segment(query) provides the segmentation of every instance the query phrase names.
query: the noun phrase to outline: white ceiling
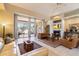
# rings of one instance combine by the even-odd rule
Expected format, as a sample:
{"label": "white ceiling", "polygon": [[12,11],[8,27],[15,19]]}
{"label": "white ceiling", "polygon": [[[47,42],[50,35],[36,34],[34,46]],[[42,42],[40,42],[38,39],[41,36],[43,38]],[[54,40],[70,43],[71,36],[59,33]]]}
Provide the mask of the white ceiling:
{"label": "white ceiling", "polygon": [[52,16],[56,14],[67,12],[75,9],[79,8],[79,4],[77,3],[62,3],[64,4],[59,3],[57,7],[57,3],[12,3],[12,5],[18,6],[26,9],[34,12],[38,13],[47,17]]}

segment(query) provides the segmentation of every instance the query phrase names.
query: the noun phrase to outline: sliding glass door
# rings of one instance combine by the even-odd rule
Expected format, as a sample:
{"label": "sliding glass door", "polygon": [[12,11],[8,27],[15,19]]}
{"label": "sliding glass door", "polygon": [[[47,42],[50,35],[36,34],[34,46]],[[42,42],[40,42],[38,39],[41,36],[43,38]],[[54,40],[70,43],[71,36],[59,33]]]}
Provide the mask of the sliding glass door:
{"label": "sliding glass door", "polygon": [[17,38],[22,38],[35,37],[36,30],[35,23],[35,19],[30,17],[31,18],[19,15],[16,15],[15,21],[16,19],[17,21],[16,22],[15,29],[17,27],[16,31],[14,32],[17,32]]}
{"label": "sliding glass door", "polygon": [[36,32],[35,25],[35,19],[31,18],[33,19],[30,19],[30,36],[33,37],[35,36],[35,30]]}
{"label": "sliding glass door", "polygon": [[25,22],[27,21],[23,22],[25,21],[18,21],[18,26],[17,24],[18,30],[18,37],[21,38],[25,38],[29,36],[29,22]]}

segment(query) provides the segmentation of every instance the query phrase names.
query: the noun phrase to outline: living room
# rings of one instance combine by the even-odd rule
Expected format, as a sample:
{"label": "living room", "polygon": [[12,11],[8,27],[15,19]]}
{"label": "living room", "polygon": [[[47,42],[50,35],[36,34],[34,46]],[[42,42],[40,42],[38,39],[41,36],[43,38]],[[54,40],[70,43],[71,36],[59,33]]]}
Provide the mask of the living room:
{"label": "living room", "polygon": [[[16,55],[21,56],[19,55],[26,56],[70,56],[75,55],[75,56],[79,55],[79,51],[78,53],[79,47],[79,13],[78,15],[79,10],[78,3],[72,3],[74,4],[66,3],[33,3],[35,4],[31,3],[11,3],[13,4],[6,3],[2,3],[4,4],[0,4],[0,6],[3,8],[0,8],[0,35],[1,39],[0,39],[2,43],[0,43],[1,44],[0,48],[1,48],[0,54],[1,56],[6,55],[4,56],[8,55],[7,56],[13,55],[12,56]],[[10,47],[9,49],[5,49],[8,47]],[[39,9],[38,7],[39,5]],[[8,52],[5,52],[6,51]],[[11,53],[8,53],[9,52]]]}

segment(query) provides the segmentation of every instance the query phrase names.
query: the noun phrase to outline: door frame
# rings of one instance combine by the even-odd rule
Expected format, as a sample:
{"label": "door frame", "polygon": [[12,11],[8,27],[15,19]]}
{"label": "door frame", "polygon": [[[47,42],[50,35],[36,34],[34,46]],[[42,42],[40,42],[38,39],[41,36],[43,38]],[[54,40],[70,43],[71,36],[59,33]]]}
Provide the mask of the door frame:
{"label": "door frame", "polygon": [[[18,35],[17,29],[18,30],[17,26],[16,26],[18,21],[29,22],[29,31],[28,36],[31,37],[30,34],[30,30],[31,26],[30,28],[31,23],[34,23],[35,25],[35,29],[34,34],[35,32],[34,36],[36,37],[36,33],[37,35],[36,30],[37,32],[36,25],[36,18],[35,17],[22,14],[18,13],[14,13],[14,35],[15,39],[18,39],[19,38]],[[16,19],[17,17],[18,16],[24,17],[29,19],[29,21],[18,20]],[[31,22],[30,19],[33,18],[35,19],[35,22]]]}

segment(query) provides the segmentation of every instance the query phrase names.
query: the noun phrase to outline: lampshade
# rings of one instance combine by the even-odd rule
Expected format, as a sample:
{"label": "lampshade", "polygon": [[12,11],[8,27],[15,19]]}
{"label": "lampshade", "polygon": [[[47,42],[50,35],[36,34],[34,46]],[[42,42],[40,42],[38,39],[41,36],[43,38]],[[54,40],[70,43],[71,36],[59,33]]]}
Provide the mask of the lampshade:
{"label": "lampshade", "polygon": [[2,26],[6,26],[6,24],[2,24]]}
{"label": "lampshade", "polygon": [[52,19],[56,20],[60,20],[61,19],[60,16],[56,16]]}

